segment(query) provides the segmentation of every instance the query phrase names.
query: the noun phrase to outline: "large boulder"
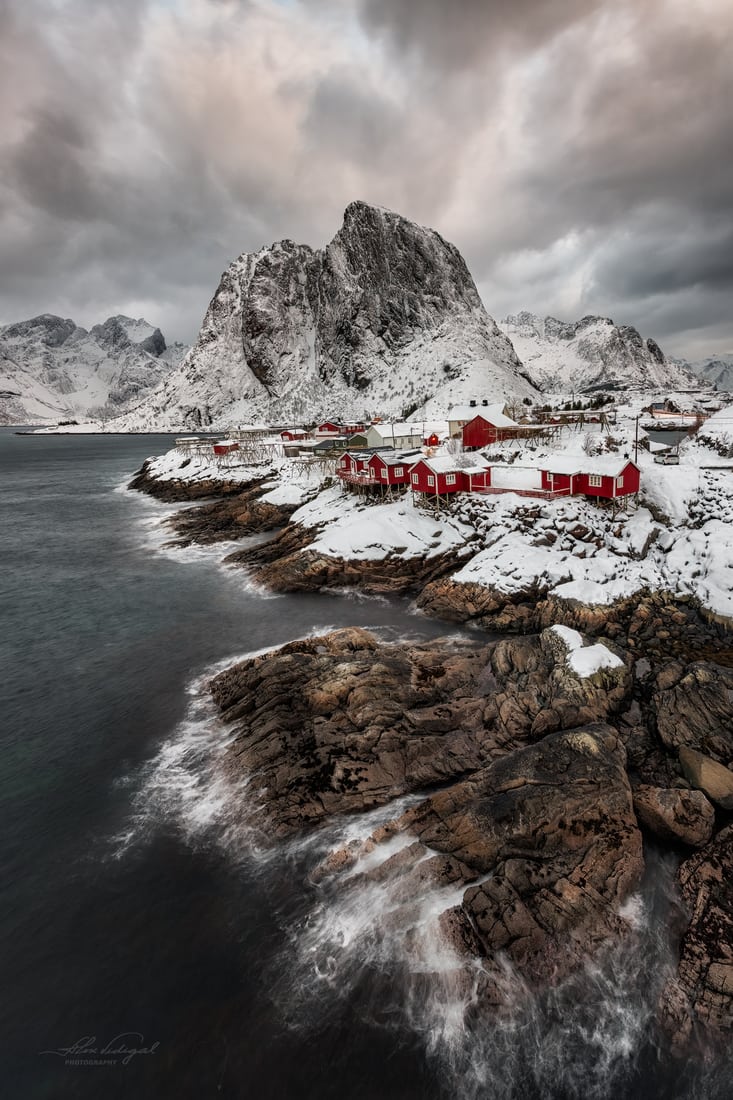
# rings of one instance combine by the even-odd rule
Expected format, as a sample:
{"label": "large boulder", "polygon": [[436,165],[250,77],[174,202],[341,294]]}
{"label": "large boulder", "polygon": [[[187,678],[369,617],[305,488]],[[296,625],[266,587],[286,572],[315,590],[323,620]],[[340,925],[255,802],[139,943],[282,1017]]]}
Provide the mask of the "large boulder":
{"label": "large boulder", "polygon": [[714,802],[725,810],[733,811],[733,771],[707,756],[693,749],[682,747],[679,752],[679,758],[684,774],[693,787],[703,792]]}
{"label": "large boulder", "polygon": [[594,675],[580,675],[568,662],[568,651],[554,631],[479,647],[440,640],[420,645],[381,645],[365,631],[347,630],[288,644],[275,652],[245,661],[214,678],[210,688],[225,721],[236,723],[236,736],[227,756],[230,775],[254,775],[264,797],[260,819],[274,826],[276,835],[288,834],[331,814],[364,810],[410,791],[477,771],[497,756],[549,733],[605,718],[625,704],[632,676],[622,661]]}
{"label": "large boulder", "polygon": [[685,746],[727,763],[733,757],[733,675],[719,666],[705,662],[687,664],[680,661],[673,661],[666,664],[658,674],[653,702],[658,735],[667,749],[675,751]]}
{"label": "large boulder", "polygon": [[715,823],[715,810],[701,790],[674,789],[640,785],[634,792],[634,807],[640,822],[659,839],[688,845],[692,847],[701,847],[708,843],[712,836]]}

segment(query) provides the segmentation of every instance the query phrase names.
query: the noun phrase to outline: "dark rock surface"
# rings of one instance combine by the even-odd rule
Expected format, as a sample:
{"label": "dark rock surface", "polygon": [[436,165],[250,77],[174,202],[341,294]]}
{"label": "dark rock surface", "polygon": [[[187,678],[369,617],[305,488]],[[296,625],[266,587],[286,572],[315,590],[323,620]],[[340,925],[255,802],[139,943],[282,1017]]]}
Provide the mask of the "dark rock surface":
{"label": "dark rock surface", "polygon": [[224,499],[181,511],[165,522],[175,532],[177,545],[187,545],[194,542],[202,546],[224,541],[236,540],[250,534],[273,531],[285,525],[297,505],[274,505],[260,500],[261,486],[259,482],[253,487]]}
{"label": "dark rock surface", "polygon": [[640,785],[634,790],[634,807],[640,823],[661,840],[683,843],[692,847],[701,847],[708,843],[712,836],[715,824],[715,810],[702,791],[668,788],[662,788]]}
{"label": "dark rock surface", "polygon": [[212,693],[225,721],[236,722],[237,737],[230,751],[230,765],[256,774],[266,796],[267,812],[280,834],[295,831],[325,815],[363,809],[474,770],[508,748],[609,715],[623,706],[631,690],[631,674],[625,667],[614,672],[613,681],[577,677],[566,664],[553,632],[477,647],[462,645],[381,646],[365,630],[344,630],[319,638],[293,642],[272,654],[245,661],[212,680]]}
{"label": "dark rock surface", "polygon": [[690,918],[681,940],[679,966],[676,978],[667,985],[662,995],[661,1014],[666,1027],[681,1050],[687,1049],[693,1039],[698,1038],[707,1043],[712,1039],[728,1045],[733,1037],[733,825],[718,833],[709,845],[684,862],[678,871],[678,883]]}
{"label": "dark rock surface", "polygon": [[[365,630],[349,629],[292,643],[228,669],[211,682],[212,697],[235,734],[222,766],[235,791],[246,778],[248,795],[237,804],[242,820],[268,843],[299,834],[342,814],[359,813],[410,795],[415,804],[389,818],[367,840],[334,848],[312,875],[328,890],[363,880],[379,883],[398,877],[396,922],[423,897],[444,896],[439,921],[441,941],[454,960],[456,983],[476,981],[475,959],[480,959],[479,1003],[500,1008],[505,992],[507,959],[529,991],[558,981],[634,930],[623,904],[639,885],[644,865],[640,827],[677,853],[686,845],[701,848],[679,871],[683,900],[688,907],[678,976],[666,987],[659,1018],[675,1031],[681,1050],[699,1028],[722,1033],[729,1025],[731,993],[730,828],[712,836],[726,821],[684,777],[677,743],[687,733],[695,743],[702,727],[691,720],[688,693],[680,690],[679,661],[656,670],[604,638],[602,642],[625,658],[622,665],[581,678],[572,669],[563,635],[553,630],[485,643],[441,639],[415,645],[381,644]],[[714,680],[709,665],[698,661],[687,687],[703,701]],[[705,737],[716,744],[728,727],[723,706],[705,718]],[[675,744],[666,743],[657,727],[655,706],[664,691],[664,737],[676,728]]]}

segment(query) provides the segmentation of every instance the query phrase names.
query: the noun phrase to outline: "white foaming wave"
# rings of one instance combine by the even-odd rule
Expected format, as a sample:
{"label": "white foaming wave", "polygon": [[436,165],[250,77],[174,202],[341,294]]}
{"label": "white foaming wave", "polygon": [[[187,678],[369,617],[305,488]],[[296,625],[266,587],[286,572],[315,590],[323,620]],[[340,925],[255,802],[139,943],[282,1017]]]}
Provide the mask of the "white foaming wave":
{"label": "white foaming wave", "polygon": [[[222,759],[234,736],[218,718],[213,700],[206,694],[195,689],[189,691],[191,699],[186,716],[177,728],[173,736],[164,743],[153,758],[140,770],[132,800],[132,811],[128,827],[113,839],[113,854],[120,859],[129,848],[150,838],[163,823],[172,824],[182,832],[187,841],[192,842],[220,822],[230,810],[237,793],[232,783],[226,780],[221,772]],[[129,785],[129,777],[125,777],[125,785]]]}
{"label": "white foaming wave", "polygon": [[394,597],[390,598],[388,595],[364,591],[360,589],[348,586],[341,587],[325,587],[319,590],[323,595],[330,595],[358,602],[368,602],[377,603],[388,607]]}
{"label": "white foaming wave", "polygon": [[113,854],[119,859],[132,846],[153,835],[162,823],[174,824],[190,843],[207,835],[232,853],[246,854],[263,863],[320,851],[334,844],[334,838],[365,839],[380,824],[411,804],[411,799],[404,799],[363,815],[361,828],[349,819],[332,823],[327,839],[317,833],[278,847],[263,844],[261,834],[245,822],[242,807],[246,798],[248,820],[256,818],[259,796],[252,784],[252,776],[243,775],[238,780],[223,772],[223,757],[237,735],[221,719],[209,691],[209,683],[215,676],[245,661],[277,651],[290,641],[306,640],[331,631],[335,627],[314,624],[308,631],[294,638],[223,658],[209,666],[187,684],[185,691],[190,700],[185,717],[172,734],[135,776],[125,775],[116,780],[117,786],[134,788],[130,826],[113,838]]}
{"label": "white foaming wave", "polygon": [[[626,1085],[644,1068],[639,1059],[652,1048],[652,1025],[661,988],[674,970],[674,954],[668,930],[670,922],[658,913],[673,896],[673,865],[657,866],[651,881],[622,905],[619,915],[629,927],[628,937],[610,944],[573,975],[541,993],[531,988],[507,958],[491,959],[490,974],[481,961],[460,957],[444,935],[441,916],[462,903],[466,885],[437,884],[411,872],[436,854],[429,850],[421,854],[414,835],[401,831],[363,853],[320,885],[313,908],[292,932],[292,955],[285,963],[288,979],[283,984],[296,1027],[309,1027],[308,1019],[323,1019],[314,1002],[325,1012],[338,999],[360,999],[367,1017],[376,1003],[394,1024],[419,1035],[452,1094],[496,1100],[543,1100],[548,1096],[573,1100],[607,1100],[625,1093]],[[332,850],[365,840],[376,823],[371,813],[321,837],[332,841]],[[482,989],[488,979],[503,1008],[495,1013],[482,1008]],[[404,852],[415,843],[415,859],[404,860]],[[393,819],[407,807],[402,803],[391,807]]]}

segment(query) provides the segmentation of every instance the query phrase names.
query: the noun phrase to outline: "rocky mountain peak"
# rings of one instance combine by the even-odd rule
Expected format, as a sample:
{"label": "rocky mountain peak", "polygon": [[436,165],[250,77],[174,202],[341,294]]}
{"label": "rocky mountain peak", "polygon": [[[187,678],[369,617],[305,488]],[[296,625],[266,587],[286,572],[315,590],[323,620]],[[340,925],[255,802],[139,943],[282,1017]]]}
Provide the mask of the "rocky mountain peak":
{"label": "rocky mountain peak", "polygon": [[73,320],[48,313],[44,313],[33,318],[5,326],[2,331],[3,337],[7,340],[35,340],[47,347],[54,348],[62,345],[77,331],[77,326]]}
{"label": "rocky mountain peak", "polygon": [[332,415],[363,415],[366,411],[408,416],[420,409],[434,416],[456,403],[476,395],[497,401],[510,395],[522,397],[536,392],[511,346],[487,314],[460,251],[433,230],[417,225],[397,213],[357,200],[347,206],[341,226],[329,244],[318,250],[286,240],[237,258],[224,273],[206,314],[198,339],[181,368],[150,404],[148,423],[233,425],[247,419],[287,419],[321,415],[326,406]]}

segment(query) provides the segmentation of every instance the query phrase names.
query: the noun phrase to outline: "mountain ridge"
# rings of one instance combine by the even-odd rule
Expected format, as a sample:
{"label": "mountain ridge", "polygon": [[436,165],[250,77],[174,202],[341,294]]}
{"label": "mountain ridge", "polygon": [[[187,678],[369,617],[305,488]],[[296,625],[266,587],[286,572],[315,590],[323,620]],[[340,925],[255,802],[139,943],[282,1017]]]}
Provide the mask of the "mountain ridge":
{"label": "mountain ridge", "polygon": [[251,420],[302,419],[320,415],[433,415],[471,397],[536,396],[538,392],[509,343],[487,312],[459,250],[430,228],[418,226],[392,211],[356,200],[347,206],[340,229],[322,250],[286,240],[240,256],[225,270],[208,308],[197,340],[179,369],[126,422],[133,428],[146,423],[224,427]]}
{"label": "mountain ridge", "polygon": [[635,327],[615,324],[611,318],[590,314],[575,322],[565,322],[551,316],[541,317],[526,310],[503,319],[499,326],[511,341],[528,370],[545,391],[586,392],[602,389],[632,388],[646,390],[694,388],[700,384],[691,372],[666,355],[653,338],[644,339]]}
{"label": "mountain ridge", "polygon": [[160,330],[142,318],[134,319],[118,314],[87,330],[72,320],[49,313],[43,313],[27,320],[0,326],[0,423],[17,424],[34,422],[49,423],[64,419],[108,419],[130,410],[174,368],[187,349],[181,343],[168,346]]}

